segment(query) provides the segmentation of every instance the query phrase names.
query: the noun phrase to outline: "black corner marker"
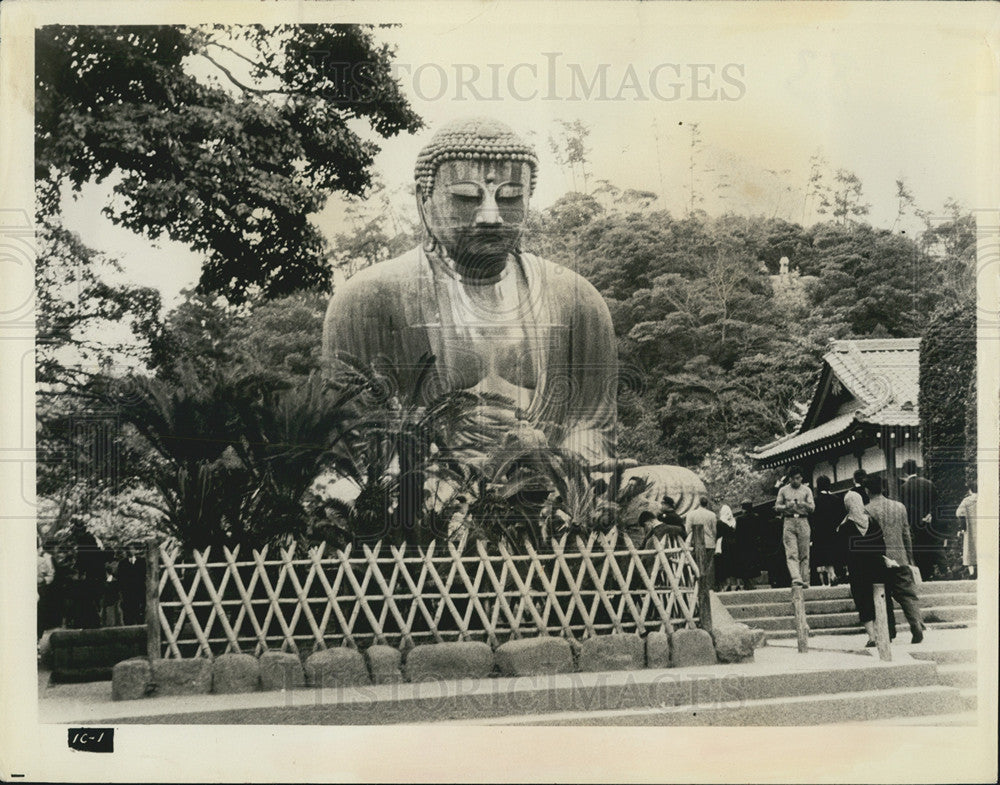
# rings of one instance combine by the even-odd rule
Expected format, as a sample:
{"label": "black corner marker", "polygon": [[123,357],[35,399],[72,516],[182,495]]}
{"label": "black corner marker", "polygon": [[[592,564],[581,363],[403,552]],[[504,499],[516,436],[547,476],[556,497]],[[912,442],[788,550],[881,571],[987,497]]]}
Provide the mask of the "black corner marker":
{"label": "black corner marker", "polygon": [[86,752],[110,753],[114,751],[114,728],[68,728],[68,745],[70,749]]}

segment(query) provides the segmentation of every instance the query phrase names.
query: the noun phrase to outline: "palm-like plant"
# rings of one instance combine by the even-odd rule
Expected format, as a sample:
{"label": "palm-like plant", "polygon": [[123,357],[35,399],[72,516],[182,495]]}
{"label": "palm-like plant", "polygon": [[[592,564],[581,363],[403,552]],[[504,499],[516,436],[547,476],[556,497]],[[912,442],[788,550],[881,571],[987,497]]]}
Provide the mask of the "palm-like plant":
{"label": "palm-like plant", "polygon": [[[503,542],[507,548],[520,553],[527,541],[536,549],[547,549],[553,537],[596,530],[604,531],[613,524],[616,505],[606,497],[585,462],[574,452],[542,444],[514,445],[492,452],[483,463],[466,466],[457,491],[473,498],[468,517],[468,535],[471,540],[482,539],[490,543]],[[554,515],[558,508],[562,516]]]}
{"label": "palm-like plant", "polygon": [[208,374],[197,374],[189,369],[181,371],[179,383],[141,377],[133,378],[128,394],[108,393],[108,399],[148,442],[156,456],[150,480],[159,491],[168,529],[185,545],[197,548],[220,542],[258,547],[282,535],[301,531],[306,525],[304,498],[315,476],[349,434],[355,417],[348,403],[362,391],[357,384],[333,388],[314,375],[297,388],[283,389],[262,373],[234,373],[216,369]]}

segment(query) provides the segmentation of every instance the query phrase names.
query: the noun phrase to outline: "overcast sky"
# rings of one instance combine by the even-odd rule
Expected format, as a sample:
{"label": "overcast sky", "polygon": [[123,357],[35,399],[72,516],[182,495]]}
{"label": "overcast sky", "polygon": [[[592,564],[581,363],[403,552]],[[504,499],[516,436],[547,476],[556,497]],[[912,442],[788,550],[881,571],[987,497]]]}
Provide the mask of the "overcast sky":
{"label": "overcast sky", "polygon": [[[695,189],[709,215],[728,210],[815,221],[803,203],[811,156],[821,152],[832,171],[843,168],[859,175],[873,225],[891,227],[897,214],[896,179],[904,178],[921,208],[939,213],[946,198],[955,197],[966,207],[989,206],[980,182],[996,161],[986,157],[996,147],[996,73],[986,43],[992,5],[790,3],[786,4],[588,3],[574,6],[509,4],[432,6],[450,11],[435,15],[394,4],[383,19],[404,25],[379,34],[396,45],[399,79],[414,108],[427,122],[425,131],[385,141],[375,166],[390,189],[411,183],[415,155],[440,123],[462,115],[485,114],[500,117],[536,142],[542,163],[534,206],[542,209],[572,187],[548,151],[547,136],[557,130],[556,120],[582,120],[591,127],[591,177],[657,193],[660,205],[678,215],[685,211],[690,195],[691,126],[697,123],[701,144],[696,160]],[[92,245],[122,258],[129,277],[160,287],[168,301],[197,280],[200,260],[181,246],[165,242],[158,246],[112,226],[97,214],[106,193],[96,187],[66,209],[66,222]],[[316,220],[329,236],[343,226],[342,203],[335,198]]]}

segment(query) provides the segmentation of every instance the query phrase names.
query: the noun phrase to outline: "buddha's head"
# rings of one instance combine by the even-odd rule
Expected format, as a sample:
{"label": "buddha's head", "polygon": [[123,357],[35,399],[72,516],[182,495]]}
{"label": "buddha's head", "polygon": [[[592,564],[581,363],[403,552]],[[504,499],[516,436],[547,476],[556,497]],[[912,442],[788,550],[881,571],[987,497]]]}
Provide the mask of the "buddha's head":
{"label": "buddha's head", "polygon": [[529,198],[534,186],[538,163],[534,150],[503,123],[489,118],[474,118],[452,122],[439,130],[418,156],[415,171],[418,207],[429,239],[445,250],[464,276],[486,278],[497,275],[503,268],[509,255],[516,250],[527,214]]}

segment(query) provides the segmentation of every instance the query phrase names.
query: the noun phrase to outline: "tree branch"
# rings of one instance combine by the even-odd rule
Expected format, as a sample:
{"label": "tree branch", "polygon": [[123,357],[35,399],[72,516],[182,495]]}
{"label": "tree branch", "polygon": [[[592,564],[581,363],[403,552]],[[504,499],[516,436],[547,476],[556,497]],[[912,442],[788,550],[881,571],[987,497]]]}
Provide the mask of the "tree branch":
{"label": "tree branch", "polygon": [[259,68],[267,71],[281,78],[281,72],[274,68],[258,62],[249,57],[230,46],[219,42],[215,40],[206,38],[204,42],[207,45],[212,45],[230,52],[256,68]]}
{"label": "tree branch", "polygon": [[202,50],[199,54],[221,70],[234,85],[244,91],[260,95],[269,95],[274,94],[289,95],[297,91],[286,90],[266,89],[257,88],[246,85],[239,81],[232,72],[209,55]]}

